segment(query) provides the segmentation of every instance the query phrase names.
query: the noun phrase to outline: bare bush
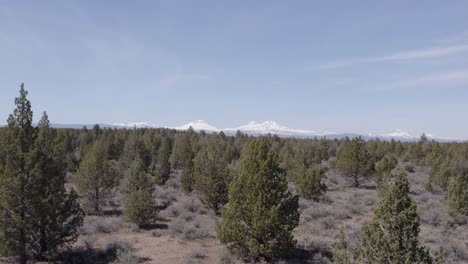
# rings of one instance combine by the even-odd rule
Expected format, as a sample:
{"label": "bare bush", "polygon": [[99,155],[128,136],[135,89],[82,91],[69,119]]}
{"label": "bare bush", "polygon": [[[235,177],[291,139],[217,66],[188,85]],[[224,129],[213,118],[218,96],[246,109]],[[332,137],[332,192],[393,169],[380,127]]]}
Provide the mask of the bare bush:
{"label": "bare bush", "polygon": [[120,229],[121,225],[121,219],[116,217],[96,216],[88,216],[84,218],[84,223],[82,227],[82,234],[108,233],[114,232]]}
{"label": "bare bush", "polygon": [[184,209],[195,214],[198,210],[202,205],[201,201],[197,198],[195,197],[188,200],[183,203],[183,205]]}

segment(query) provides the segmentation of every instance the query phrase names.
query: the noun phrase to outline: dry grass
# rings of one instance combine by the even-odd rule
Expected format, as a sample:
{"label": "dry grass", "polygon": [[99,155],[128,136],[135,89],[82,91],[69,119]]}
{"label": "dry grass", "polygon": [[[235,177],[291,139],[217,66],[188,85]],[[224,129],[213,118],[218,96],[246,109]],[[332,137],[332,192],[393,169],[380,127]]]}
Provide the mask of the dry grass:
{"label": "dry grass", "polygon": [[[75,248],[82,255],[92,256],[86,260],[96,260],[97,256],[116,263],[182,263],[243,263],[241,259],[233,255],[217,240],[214,225],[219,218],[203,205],[195,194],[187,194],[180,192],[176,177],[171,177],[165,186],[156,186],[155,194],[161,207],[159,224],[154,230],[139,230],[121,222],[119,216],[86,216],[84,229]],[[327,175],[326,181],[329,191],[317,202],[300,199],[300,223],[293,233],[299,245],[286,258],[277,263],[327,263],[331,256],[331,250],[340,227],[344,228],[347,241],[351,248],[359,241],[362,224],[372,218],[373,212],[380,200],[374,182],[368,179],[362,179],[362,188],[353,188],[350,180],[342,177],[331,170]],[[427,168],[413,166],[414,173],[408,173],[411,189],[411,195],[417,203],[421,222],[421,241],[434,253],[440,245],[445,249],[446,263],[468,263],[468,226],[455,225],[444,209],[442,193],[428,193],[424,188],[428,173]],[[125,251],[110,242],[119,240],[118,244],[129,243],[134,249]],[[294,185],[290,183],[290,188],[294,190]]]}

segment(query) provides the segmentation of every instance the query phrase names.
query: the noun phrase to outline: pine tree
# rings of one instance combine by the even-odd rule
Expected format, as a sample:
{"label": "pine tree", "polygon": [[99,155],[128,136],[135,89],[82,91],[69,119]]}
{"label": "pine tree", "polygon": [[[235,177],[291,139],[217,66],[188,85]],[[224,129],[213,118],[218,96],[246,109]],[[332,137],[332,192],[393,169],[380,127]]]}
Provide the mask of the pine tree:
{"label": "pine tree", "polygon": [[362,232],[360,250],[360,255],[364,263],[392,263],[396,264],[405,263],[434,263],[427,249],[419,245],[419,219],[415,202],[409,197],[409,183],[404,173],[399,173],[395,178],[395,182],[391,185],[386,193],[384,198],[376,210],[373,219],[370,223],[363,225]]}
{"label": "pine tree", "polygon": [[351,140],[346,140],[341,147],[338,153],[336,163],[336,167],[342,171],[346,176],[351,177],[354,181],[354,186],[359,188],[359,176],[368,176],[372,172],[373,168],[373,161],[368,152],[366,148],[365,142],[360,138],[354,138]]}
{"label": "pine tree", "polygon": [[294,196],[288,191],[286,178],[283,172],[279,167],[277,155],[272,149],[266,138],[251,141],[243,155],[240,175],[231,182],[229,189],[229,204],[222,209],[222,220],[216,224],[216,231],[221,242],[226,244],[231,249],[252,258],[263,257],[267,259],[276,259],[294,246],[296,242],[291,233],[298,224],[299,219],[298,204],[298,196]]}
{"label": "pine tree", "polygon": [[166,135],[163,139],[161,146],[159,150],[155,169],[154,170],[155,177],[156,181],[156,183],[163,186],[168,179],[170,175],[171,171],[171,167],[170,158],[172,149],[171,142],[170,138]]}
{"label": "pine tree", "polygon": [[317,201],[318,201],[320,197],[326,190],[326,185],[322,182],[322,178],[323,178],[327,170],[324,166],[315,166],[308,169],[304,166],[296,179],[296,186],[298,193],[302,196],[307,199],[311,199]]}
{"label": "pine tree", "polygon": [[208,145],[199,152],[196,157],[194,163],[194,170],[195,188],[200,194],[200,199],[207,205],[217,213],[223,204],[224,205],[228,201],[228,190],[227,181],[229,174],[227,163],[223,155],[223,150],[220,144],[217,143],[217,140],[213,140],[208,143]]}
{"label": "pine tree", "polygon": [[154,189],[154,185],[152,180],[148,174],[145,171],[144,165],[141,159],[137,156],[130,166],[126,171],[122,180],[120,184],[120,190],[122,193],[127,195],[132,192],[139,190],[144,190],[152,193]]}
{"label": "pine tree", "polygon": [[86,206],[91,209],[96,213],[100,212],[101,206],[108,197],[112,188],[115,184],[115,178],[110,172],[110,165],[104,150],[98,141],[94,143],[94,144],[88,152],[81,163],[77,172],[74,176],[73,180],[76,185],[79,192],[83,195],[86,200]]}
{"label": "pine tree", "polygon": [[38,135],[31,153],[31,160],[34,161],[34,166],[31,172],[31,196],[32,196],[30,217],[28,217],[32,240],[31,249],[38,260],[44,260],[57,255],[60,249],[76,241],[78,234],[78,230],[81,226],[83,221],[83,213],[77,200],[77,195],[73,190],[68,194],[65,188],[65,173],[64,169],[65,165],[63,161],[64,154],[60,149],[55,147],[52,131],[49,127],[49,121],[45,111],[38,125],[39,129]]}
{"label": "pine tree", "polygon": [[5,134],[4,145],[5,162],[0,177],[0,217],[1,239],[0,243],[5,253],[19,256],[19,263],[26,264],[28,257],[28,244],[31,243],[30,232],[28,225],[29,214],[31,207],[30,201],[34,199],[31,196],[31,167],[29,155],[34,143],[34,129],[32,125],[33,112],[31,108],[31,104],[27,97],[28,92],[24,88],[24,84],[21,84],[19,97],[15,98],[15,109],[8,119],[8,123]]}

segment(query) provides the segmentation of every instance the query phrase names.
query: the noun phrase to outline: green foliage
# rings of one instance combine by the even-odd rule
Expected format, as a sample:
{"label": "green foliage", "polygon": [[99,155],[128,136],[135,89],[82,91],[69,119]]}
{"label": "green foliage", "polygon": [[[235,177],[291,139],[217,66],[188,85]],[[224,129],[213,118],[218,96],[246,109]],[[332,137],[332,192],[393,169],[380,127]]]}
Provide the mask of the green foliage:
{"label": "green foliage", "polygon": [[27,97],[27,92],[21,83],[20,96],[14,99],[16,107],[13,112],[9,117],[3,146],[5,157],[5,162],[0,179],[0,224],[2,234],[1,248],[6,249],[4,253],[18,255],[20,263],[25,264],[29,254],[27,246],[31,241],[28,225],[28,214],[31,210],[31,201],[33,201],[31,179],[30,175],[34,160],[28,159],[34,143],[34,130],[32,126],[33,113],[31,108],[31,104]]}
{"label": "green foliage", "polygon": [[171,166],[170,159],[172,148],[171,144],[171,140],[167,135],[163,138],[161,146],[158,153],[157,161],[155,165],[154,172],[155,179],[157,184],[162,185],[167,181],[170,175],[171,171]]}
{"label": "green foliage", "polygon": [[110,170],[110,164],[107,158],[104,150],[100,144],[100,142],[96,142],[92,146],[81,163],[77,172],[74,176],[73,181],[77,187],[78,191],[82,194],[85,199],[85,204],[88,209],[92,209],[95,213],[99,212],[102,204],[103,204],[110,194],[111,189],[115,186],[115,179]]}
{"label": "green foliage", "polygon": [[65,157],[60,139],[55,140],[55,132],[49,128],[49,120],[44,112],[36,131],[32,126],[33,115],[30,101],[26,98],[27,94],[22,83],[19,97],[15,99],[16,108],[9,118],[7,127],[2,137],[0,175],[0,250],[3,255],[18,255],[20,263],[26,263],[29,258],[34,257],[40,260],[56,256],[60,250],[76,241],[78,234],[78,230],[83,220],[83,213],[78,203],[76,194],[73,190],[68,193],[65,188],[64,157]]}
{"label": "green foliage", "polygon": [[302,196],[307,199],[311,199],[317,201],[318,201],[320,197],[326,190],[326,186],[323,182],[322,184],[322,180],[328,168],[321,166],[315,166],[308,169],[304,166],[301,172],[296,179],[296,186],[298,193]]}
{"label": "green foliage", "polygon": [[397,264],[402,263],[432,263],[433,261],[427,249],[419,245],[419,219],[415,202],[409,197],[409,185],[405,173],[399,173],[395,178],[395,182],[391,185],[384,198],[376,210],[372,221],[364,225],[362,229],[360,252],[363,263],[393,263]]}
{"label": "green foliage", "polygon": [[342,227],[339,232],[336,243],[334,244],[332,252],[333,264],[349,264],[353,263],[351,259],[350,253],[348,247],[348,245],[345,239],[345,235],[343,229]]}
{"label": "green foliage", "polygon": [[62,150],[54,147],[52,130],[50,130],[47,115],[44,113],[42,118],[38,125],[39,132],[30,156],[34,164],[31,174],[31,184],[32,186],[31,195],[34,199],[31,202],[31,210],[28,218],[30,222],[29,226],[31,233],[32,242],[30,246],[36,258],[40,260],[44,260],[58,255],[60,249],[75,242],[78,236],[79,227],[81,227],[83,220],[83,213],[77,200],[77,195],[73,189],[69,194],[64,187],[65,182],[64,163],[62,159],[64,156]]}
{"label": "green foliage", "polygon": [[351,177],[354,181],[354,186],[357,187],[359,186],[359,176],[367,176],[371,174],[373,170],[373,161],[366,148],[365,142],[360,138],[354,138],[351,140],[346,140],[340,148],[338,154],[337,153],[336,167],[344,173],[346,177]]}
{"label": "green foliage", "polygon": [[183,132],[180,136],[176,138],[177,140],[175,141],[174,150],[172,154],[172,160],[173,168],[175,169],[179,169],[184,168],[184,167],[188,160],[193,158],[191,142],[190,140],[191,132]]}
{"label": "green foliage", "polygon": [[396,168],[398,161],[395,157],[391,156],[384,156],[380,161],[376,163],[375,167],[377,174],[377,187],[380,193],[384,193],[388,186],[388,183],[392,170]]}
{"label": "green foliage", "polygon": [[180,178],[182,188],[185,192],[189,193],[193,190],[194,184],[194,167],[193,160],[194,159],[190,158],[186,160],[186,163],[182,172],[181,179]]}
{"label": "green foliage", "polygon": [[274,259],[279,257],[294,246],[296,242],[291,233],[298,224],[299,219],[298,204],[298,196],[294,196],[288,191],[286,178],[283,172],[279,167],[277,154],[272,150],[270,145],[266,139],[251,140],[242,156],[240,175],[231,182],[229,189],[229,204],[222,209],[222,220],[216,224],[216,231],[221,242],[226,244],[232,250],[251,258],[263,257],[267,259]]}
{"label": "green foliage", "polygon": [[468,217],[468,168],[466,168],[453,178],[450,183],[447,191],[445,195],[445,203],[449,209],[450,212],[454,217],[462,219]]}
{"label": "green foliage", "polygon": [[139,228],[149,226],[155,223],[157,216],[158,211],[154,203],[154,200],[151,193],[146,190],[137,190],[130,193],[128,195],[124,205],[123,214],[124,218],[128,221],[137,224]]}
{"label": "green foliage", "polygon": [[120,184],[120,191],[124,194],[128,194],[134,191],[139,190],[145,190],[151,193],[154,189],[154,185],[153,181],[149,175],[145,171],[144,165],[142,161],[139,157],[136,157],[129,168],[125,172]]}
{"label": "green foliage", "polygon": [[432,164],[430,174],[429,172],[429,177],[428,181],[425,186],[427,190],[432,190],[435,185],[446,191],[450,182],[451,177],[457,174],[459,167],[453,159],[445,158],[438,159]]}
{"label": "green foliage", "polygon": [[229,174],[228,165],[224,157],[222,145],[218,144],[218,137],[208,142],[207,146],[200,150],[194,161],[194,169],[195,189],[200,193],[202,201],[216,212],[218,212],[222,205],[228,202],[228,188],[227,181]]}

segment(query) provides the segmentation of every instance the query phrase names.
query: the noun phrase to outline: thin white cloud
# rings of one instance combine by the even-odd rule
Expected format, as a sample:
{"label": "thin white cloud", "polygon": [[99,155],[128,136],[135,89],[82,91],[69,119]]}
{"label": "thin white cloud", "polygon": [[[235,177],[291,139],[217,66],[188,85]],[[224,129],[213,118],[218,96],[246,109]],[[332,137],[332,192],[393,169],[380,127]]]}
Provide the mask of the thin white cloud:
{"label": "thin white cloud", "polygon": [[319,70],[334,69],[352,66],[357,64],[370,63],[384,62],[389,61],[401,61],[410,60],[425,59],[436,58],[458,54],[468,52],[468,43],[463,45],[456,45],[441,47],[435,47],[416,50],[408,51],[402,51],[387,55],[377,57],[373,57],[359,58],[351,60],[337,61],[324,63],[313,67],[308,68],[305,70]]}
{"label": "thin white cloud", "polygon": [[392,83],[387,86],[381,87],[381,90],[391,90],[407,88],[424,87],[432,86],[436,85],[445,88],[449,85],[453,85],[459,83],[463,83],[468,82],[468,69],[459,70],[428,75],[418,77],[418,78],[400,81]]}

